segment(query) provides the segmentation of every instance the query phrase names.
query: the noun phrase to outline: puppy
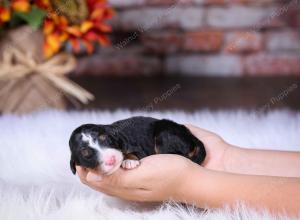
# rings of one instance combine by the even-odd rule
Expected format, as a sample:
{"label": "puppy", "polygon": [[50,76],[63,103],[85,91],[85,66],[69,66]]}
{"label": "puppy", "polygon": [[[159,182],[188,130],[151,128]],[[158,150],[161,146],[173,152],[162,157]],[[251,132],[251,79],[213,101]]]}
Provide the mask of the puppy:
{"label": "puppy", "polygon": [[132,117],[132,118],[121,120],[109,125],[104,125],[86,124],[75,129],[71,135],[69,143],[71,154],[70,166],[74,175],[76,172],[75,164],[88,168],[97,169],[104,175],[108,175],[117,170],[120,166],[125,169],[132,169],[136,167],[140,164],[139,160],[147,156],[155,154],[176,154],[181,155],[190,159],[196,163],[201,164],[205,158],[206,154],[203,143],[199,140],[184,126],[169,120],[160,120],[148,117]]}

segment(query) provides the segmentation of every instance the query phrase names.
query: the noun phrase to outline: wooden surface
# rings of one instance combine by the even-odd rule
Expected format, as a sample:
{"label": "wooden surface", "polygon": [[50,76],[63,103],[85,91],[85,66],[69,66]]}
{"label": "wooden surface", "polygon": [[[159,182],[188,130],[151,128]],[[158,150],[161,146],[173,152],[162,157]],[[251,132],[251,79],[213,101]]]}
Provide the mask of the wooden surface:
{"label": "wooden surface", "polygon": [[[88,109],[107,109],[112,110],[120,108],[128,108],[134,110],[172,110],[176,109],[190,111],[201,109],[210,109],[214,110],[225,109],[233,109],[240,108],[248,110],[271,110],[281,108],[288,108],[294,110],[300,110],[300,77],[272,77],[240,78],[232,77],[228,78],[216,77],[194,77],[182,78],[178,77],[134,78],[102,78],[84,77],[76,78],[72,77],[75,81],[96,95],[96,100],[83,108]],[[169,94],[165,94],[169,89]]]}

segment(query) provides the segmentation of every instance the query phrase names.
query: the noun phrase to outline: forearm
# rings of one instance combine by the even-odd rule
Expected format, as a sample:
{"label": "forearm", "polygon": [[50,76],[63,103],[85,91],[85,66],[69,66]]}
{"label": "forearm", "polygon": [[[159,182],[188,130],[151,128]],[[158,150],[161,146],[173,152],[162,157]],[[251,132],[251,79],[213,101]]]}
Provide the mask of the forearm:
{"label": "forearm", "polygon": [[300,214],[300,179],[298,178],[270,177],[232,174],[221,172],[207,170],[200,167],[193,169],[189,182],[187,181],[186,187],[182,194],[181,202],[186,202],[201,207],[218,208],[227,205],[233,206],[238,202],[242,202],[254,208],[265,208],[275,213],[285,212],[291,215],[295,215]]}
{"label": "forearm", "polygon": [[228,172],[244,174],[263,175],[275,176],[294,177],[300,177],[300,152],[274,151],[276,150],[265,150],[245,149],[233,146],[230,146],[225,153],[224,158],[224,171]]}

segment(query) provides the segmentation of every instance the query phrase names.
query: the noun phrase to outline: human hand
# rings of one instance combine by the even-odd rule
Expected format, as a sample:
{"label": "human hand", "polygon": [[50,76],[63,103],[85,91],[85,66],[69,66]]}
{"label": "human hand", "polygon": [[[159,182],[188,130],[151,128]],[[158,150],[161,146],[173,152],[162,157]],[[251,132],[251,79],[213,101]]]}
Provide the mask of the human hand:
{"label": "human hand", "polygon": [[[99,191],[112,196],[116,196],[124,199],[138,201],[162,201],[171,199],[175,201],[185,202],[189,196],[187,194],[191,192],[199,191],[201,180],[195,185],[190,185],[195,183],[195,178],[199,178],[205,169],[188,159],[178,155],[161,154],[159,155],[153,155],[142,159],[140,166],[132,170],[126,170],[120,169],[111,175],[109,176],[102,176],[94,170],[84,168],[77,166],[76,168],[79,176],[82,182],[97,191]],[[191,125],[186,125],[187,128],[204,143],[207,154],[206,158],[202,165],[206,168],[210,169],[223,171],[225,168],[224,166],[225,156],[228,149],[233,147],[225,142],[221,137],[213,133]]]}
{"label": "human hand", "polygon": [[201,165],[206,168],[219,171],[226,171],[226,167],[228,151],[232,151],[230,150],[237,148],[233,146],[224,141],[220,136],[214,133],[198,127],[188,124],[184,125],[200,140],[203,142],[206,152],[206,157],[204,161]]}
{"label": "human hand", "polygon": [[86,169],[79,166],[76,167],[81,182],[96,190],[106,194],[128,200],[141,201],[160,201],[171,200],[181,202],[186,201],[187,191],[192,191],[189,187],[189,183],[193,182],[195,174],[194,172],[196,168],[202,168],[188,159],[179,155],[163,154],[153,155],[142,159],[140,166],[132,170],[125,170],[121,168],[119,169],[111,175],[107,176],[100,176],[100,174],[95,171]]}
{"label": "human hand", "polygon": [[[81,167],[76,167],[78,175],[83,183],[94,189],[105,193],[114,196],[128,200],[153,202],[170,200],[194,205],[198,207],[220,208],[226,206],[235,206],[237,202],[242,202],[255,208],[263,208],[266,212],[266,208],[277,213],[282,212],[297,216],[299,213],[300,191],[299,184],[299,178],[290,178],[256,175],[244,175],[213,171],[202,167],[183,157],[176,155],[161,154],[147,157],[143,159],[140,166],[132,170],[126,170],[120,169],[109,176],[100,177],[95,171],[90,171]],[[291,200],[291,195],[295,196]]]}

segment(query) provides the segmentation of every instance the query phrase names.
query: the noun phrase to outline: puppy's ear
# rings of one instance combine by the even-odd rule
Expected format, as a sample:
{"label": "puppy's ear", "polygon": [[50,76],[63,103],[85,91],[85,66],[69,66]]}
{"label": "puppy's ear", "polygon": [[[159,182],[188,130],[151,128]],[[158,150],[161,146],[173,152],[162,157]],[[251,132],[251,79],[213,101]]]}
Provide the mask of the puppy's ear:
{"label": "puppy's ear", "polygon": [[70,167],[73,174],[75,175],[76,173],[76,169],[75,165],[76,165],[74,156],[72,154],[71,156],[70,163]]}

